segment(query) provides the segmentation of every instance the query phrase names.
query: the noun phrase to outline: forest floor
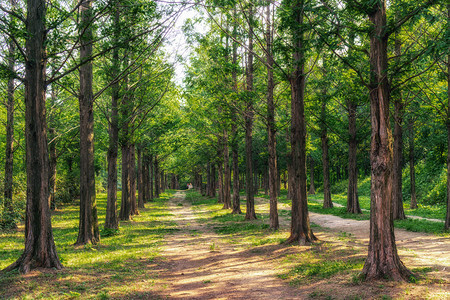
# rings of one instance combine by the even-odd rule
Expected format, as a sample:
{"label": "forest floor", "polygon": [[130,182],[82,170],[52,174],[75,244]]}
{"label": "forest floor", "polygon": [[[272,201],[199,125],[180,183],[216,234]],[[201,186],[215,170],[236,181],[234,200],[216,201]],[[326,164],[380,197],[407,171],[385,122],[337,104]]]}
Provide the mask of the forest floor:
{"label": "forest floor", "polygon": [[[311,227],[318,240],[310,245],[287,245],[283,243],[289,237],[290,219],[290,206],[287,201],[280,201],[278,208],[281,230],[271,231],[268,225],[269,200],[262,198],[255,198],[258,220],[246,221],[243,214],[238,215],[232,214],[214,199],[203,197],[194,191],[168,191],[148,204],[131,221],[121,222],[120,231],[114,235],[102,235],[101,244],[78,247],[73,246],[77,236],[79,207],[76,203],[60,207],[52,216],[53,230],[58,253],[64,266],[62,270],[37,269],[24,276],[15,272],[0,274],[0,299],[249,299],[450,299],[450,242],[448,234],[436,235],[395,230],[399,254],[404,264],[417,275],[411,283],[380,281],[366,283],[361,281],[359,275],[366,257],[369,222],[310,212]],[[0,270],[15,261],[23,251],[24,227],[22,223],[17,230],[0,231]],[[106,194],[97,195],[99,220],[105,220]],[[245,211],[245,199],[240,206]]]}
{"label": "forest floor", "polygon": [[[158,262],[160,269],[158,279],[165,282],[164,289],[159,291],[160,295],[172,299],[392,299],[450,299],[450,242],[447,238],[429,234],[409,232],[396,228],[397,244],[402,261],[412,270],[421,274],[415,283],[401,283],[382,281],[367,283],[360,282],[358,275],[367,252],[369,222],[345,219],[335,216],[310,213],[310,219],[314,226],[313,231],[320,241],[308,246],[283,245],[279,241],[288,236],[290,218],[286,212],[289,208],[286,204],[280,204],[280,229],[278,233],[272,233],[266,228],[261,235],[256,234],[255,238],[249,240],[247,231],[240,233],[226,225],[230,222],[224,215],[205,204],[193,206],[185,197],[184,193],[178,193],[170,201],[169,206],[179,230],[166,237],[166,243],[163,252],[164,259]],[[257,213],[267,213],[268,209],[267,199],[256,198]],[[263,240],[262,245],[254,242],[259,238]],[[252,223],[262,223],[261,219]],[[273,235],[272,240],[267,235]]]}

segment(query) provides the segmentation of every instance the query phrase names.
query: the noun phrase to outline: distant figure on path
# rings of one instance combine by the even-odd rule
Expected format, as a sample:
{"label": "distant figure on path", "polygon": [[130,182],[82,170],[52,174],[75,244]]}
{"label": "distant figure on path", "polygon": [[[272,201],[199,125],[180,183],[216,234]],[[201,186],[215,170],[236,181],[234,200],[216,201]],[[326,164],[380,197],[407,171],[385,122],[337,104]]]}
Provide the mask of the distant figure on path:
{"label": "distant figure on path", "polygon": [[193,188],[193,185],[190,183],[189,182],[187,186],[188,190],[189,190]]}

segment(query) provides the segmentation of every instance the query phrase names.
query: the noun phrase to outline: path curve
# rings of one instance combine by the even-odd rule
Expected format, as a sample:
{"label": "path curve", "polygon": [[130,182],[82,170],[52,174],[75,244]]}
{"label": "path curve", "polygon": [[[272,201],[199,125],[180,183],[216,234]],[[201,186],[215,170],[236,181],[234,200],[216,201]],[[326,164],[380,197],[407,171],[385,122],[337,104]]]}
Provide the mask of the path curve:
{"label": "path curve", "polygon": [[215,233],[207,226],[196,221],[196,218],[190,204],[184,200],[184,194],[179,192],[168,203],[179,231],[166,236],[166,244],[163,250],[165,260],[162,264],[163,269],[158,277],[169,284],[164,292],[169,299],[302,299],[307,297],[306,291],[302,292],[288,285],[282,280],[276,277],[277,269],[271,262],[272,258],[259,252],[253,254],[251,250],[237,250],[232,245],[221,242],[221,237]]}

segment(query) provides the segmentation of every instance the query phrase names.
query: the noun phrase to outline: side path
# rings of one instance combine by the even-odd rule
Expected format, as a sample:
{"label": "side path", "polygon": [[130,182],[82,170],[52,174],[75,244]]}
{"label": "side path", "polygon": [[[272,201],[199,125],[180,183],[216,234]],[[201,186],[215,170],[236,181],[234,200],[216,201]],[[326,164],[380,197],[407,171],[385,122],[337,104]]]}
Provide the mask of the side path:
{"label": "side path", "polygon": [[158,278],[169,284],[162,292],[168,299],[301,299],[307,296],[297,289],[292,288],[276,276],[276,268],[269,258],[259,253],[254,253],[250,250],[235,250],[231,244],[221,243],[221,238],[205,225],[201,224],[196,220],[190,204],[184,201],[185,194],[179,192],[171,199],[169,204],[179,231],[166,236],[166,244],[163,250],[165,259],[160,265],[161,271]]}

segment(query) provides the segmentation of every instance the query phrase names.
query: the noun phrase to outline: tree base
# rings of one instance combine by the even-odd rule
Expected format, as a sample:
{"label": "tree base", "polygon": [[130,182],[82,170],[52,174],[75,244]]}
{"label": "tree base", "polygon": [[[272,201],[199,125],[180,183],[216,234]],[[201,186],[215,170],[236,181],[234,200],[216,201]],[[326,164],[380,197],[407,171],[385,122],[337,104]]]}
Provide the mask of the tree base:
{"label": "tree base", "polygon": [[311,230],[309,233],[310,234],[294,234],[296,235],[291,234],[291,235],[284,243],[284,244],[291,245],[295,244],[296,245],[304,246],[312,244],[313,242],[319,240],[315,236]]}
{"label": "tree base", "polygon": [[61,263],[58,258],[49,258],[44,261],[40,261],[30,256],[23,254],[17,261],[12,264],[1,271],[3,273],[10,272],[17,269],[20,274],[26,274],[33,270],[38,269],[44,269],[48,270],[50,269],[57,270],[61,270],[63,267]]}

